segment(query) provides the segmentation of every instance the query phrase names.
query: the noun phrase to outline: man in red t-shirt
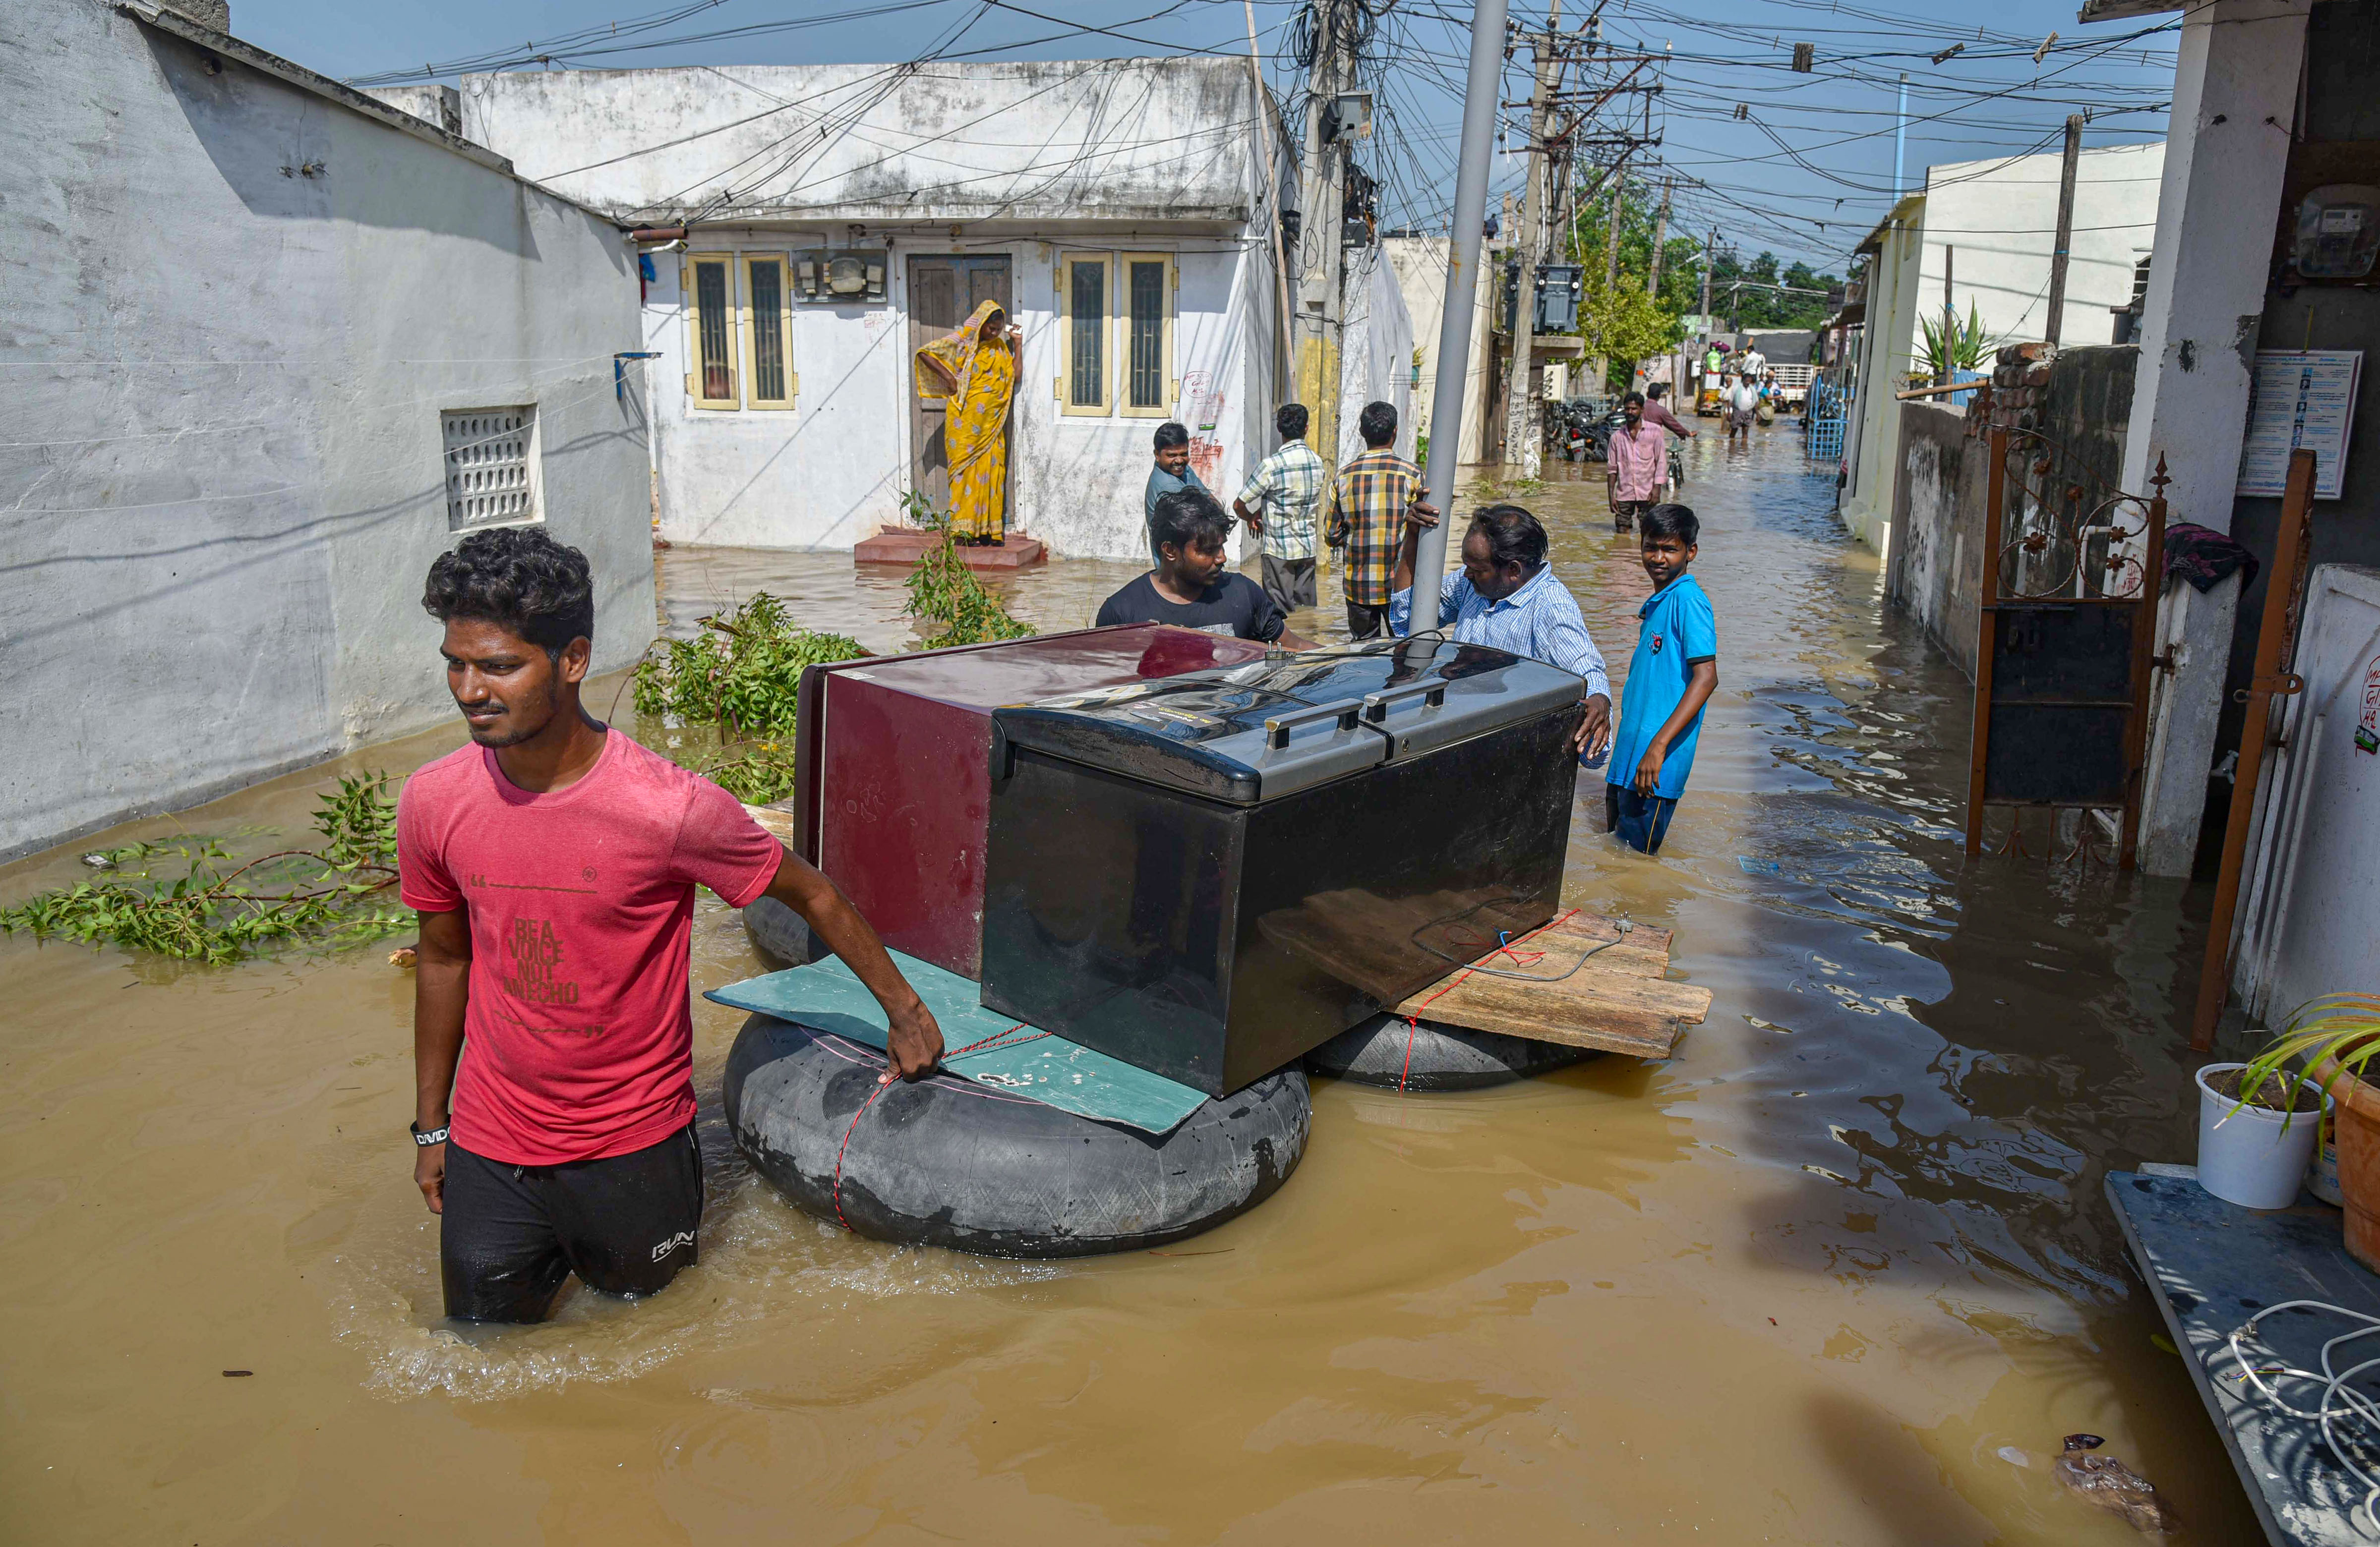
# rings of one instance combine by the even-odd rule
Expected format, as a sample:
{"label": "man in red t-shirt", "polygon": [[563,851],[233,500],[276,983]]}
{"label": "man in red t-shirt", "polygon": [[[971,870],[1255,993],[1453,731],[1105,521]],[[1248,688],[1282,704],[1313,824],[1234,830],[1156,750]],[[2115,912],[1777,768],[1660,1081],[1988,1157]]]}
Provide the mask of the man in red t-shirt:
{"label": "man in red t-shirt", "polygon": [[421,767],[405,785],[397,812],[401,897],[420,914],[415,1024],[417,1182],[442,1224],[442,1269],[447,1314],[468,1321],[540,1321],[571,1272],[600,1292],[654,1293],[694,1261],[704,1186],[693,1125],[688,958],[695,885],[704,885],[738,908],[768,894],[794,908],[878,997],[890,1021],[888,1081],[929,1073],[943,1050],[940,1028],[869,927],[830,879],[777,843],[727,792],[591,719],[579,706],[594,621],[589,567],[582,554],[531,526],[477,532],[431,565],[422,604],[443,623],[447,682],[475,743]]}

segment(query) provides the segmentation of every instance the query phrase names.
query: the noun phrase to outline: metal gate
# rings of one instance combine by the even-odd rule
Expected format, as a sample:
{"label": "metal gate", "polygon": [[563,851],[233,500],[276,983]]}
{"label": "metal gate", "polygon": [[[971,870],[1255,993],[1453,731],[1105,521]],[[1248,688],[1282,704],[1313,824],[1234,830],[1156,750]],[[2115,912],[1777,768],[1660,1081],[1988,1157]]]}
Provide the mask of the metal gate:
{"label": "metal gate", "polygon": [[2115,489],[2043,430],[2001,426],[1991,428],[1966,853],[1981,854],[1986,806],[2019,808],[2008,848],[2019,846],[2024,807],[2116,812],[2118,866],[2134,865],[2166,513],[2163,458],[2147,499]]}

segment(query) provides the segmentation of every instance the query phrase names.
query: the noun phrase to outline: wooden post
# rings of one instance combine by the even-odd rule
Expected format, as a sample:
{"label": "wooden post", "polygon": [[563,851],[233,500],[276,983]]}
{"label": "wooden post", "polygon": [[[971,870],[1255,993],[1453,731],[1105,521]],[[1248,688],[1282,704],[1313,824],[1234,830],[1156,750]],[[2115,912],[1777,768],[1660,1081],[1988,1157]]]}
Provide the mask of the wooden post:
{"label": "wooden post", "polygon": [[2301,683],[2278,670],[2289,642],[2289,616],[2308,544],[2316,457],[2302,447],[2291,453],[2274,563],[2269,573],[2234,781],[2191,1041],[2194,1052],[2209,1049],[2228,998],[2233,925],[2239,899],[2244,858],[2265,753],[2273,695],[2297,692]]}
{"label": "wooden post", "polygon": [[2122,813],[2119,838],[2119,868],[2128,870],[2135,867],[2146,748],[2156,624],[2163,589],[2162,547],[2168,510],[2164,489],[2170,482],[2162,453],[2151,481],[2155,493],[2148,505],[2143,559],[2142,594],[2134,614],[2131,674],[2132,705],[2126,731],[2127,800]]}
{"label": "wooden post", "polygon": [[2005,427],[1994,426],[1987,441],[1991,460],[1988,470],[1982,576],[1979,590],[1979,621],[1965,852],[1970,859],[1980,857],[1982,851],[1985,767],[1988,746],[1994,656],[1996,647],[1998,574],[2003,529],[2008,432]]}
{"label": "wooden post", "polygon": [[2045,338],[2054,347],[2060,342],[2072,233],[2074,201],[2083,119],[2079,115],[2070,115],[2066,121],[2060,187],[2048,287]]}

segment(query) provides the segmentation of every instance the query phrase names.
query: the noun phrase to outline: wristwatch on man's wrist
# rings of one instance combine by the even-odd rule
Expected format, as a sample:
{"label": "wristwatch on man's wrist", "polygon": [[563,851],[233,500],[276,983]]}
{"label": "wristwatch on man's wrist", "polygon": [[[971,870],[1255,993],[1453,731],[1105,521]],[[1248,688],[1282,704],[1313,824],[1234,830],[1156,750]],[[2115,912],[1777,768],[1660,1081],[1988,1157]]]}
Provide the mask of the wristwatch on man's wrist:
{"label": "wristwatch on man's wrist", "polygon": [[449,1139],[450,1124],[443,1124],[434,1130],[424,1131],[417,1122],[409,1123],[409,1130],[417,1145],[424,1148],[445,1142]]}

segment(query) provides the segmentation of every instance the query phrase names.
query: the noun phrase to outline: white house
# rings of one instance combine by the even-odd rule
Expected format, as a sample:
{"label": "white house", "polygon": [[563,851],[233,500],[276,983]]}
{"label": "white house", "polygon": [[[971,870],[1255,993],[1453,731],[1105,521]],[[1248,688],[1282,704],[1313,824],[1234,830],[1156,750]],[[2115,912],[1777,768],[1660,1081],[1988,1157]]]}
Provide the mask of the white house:
{"label": "white house", "polygon": [[[1907,385],[1922,348],[1922,320],[1940,320],[1947,308],[1963,325],[1973,312],[1988,337],[2005,344],[2044,339],[2063,156],[2054,152],[1931,166],[1925,189],[1900,199],[1857,250],[1871,254],[1858,380],[1862,390],[1847,441],[1843,519],[1852,533],[1882,552],[1888,542],[1900,405],[1892,393]],[[2070,260],[2059,337],[2066,345],[2110,343],[2111,311],[2131,302],[2137,265],[2155,239],[2165,146],[2155,143],[2084,150],[2079,156]]]}
{"label": "white house", "polygon": [[0,439],[0,649],[10,689],[0,700],[0,860],[140,814],[173,809],[453,715],[420,588],[431,560],[473,526],[538,520],[590,556],[598,580],[597,669],[632,661],[653,636],[649,454],[636,376],[615,389],[613,356],[639,348],[635,253],[618,225],[516,175],[500,156],[231,37],[222,6],[19,0],[0,12],[8,110],[0,119],[0,199],[17,237],[0,250],[0,378],[7,388],[8,433]]}
{"label": "white house", "polygon": [[1225,499],[1270,447],[1277,381],[1285,381],[1270,223],[1294,166],[1245,60],[1160,59],[534,72],[466,78],[460,91],[463,130],[548,187],[638,227],[685,235],[652,246],[643,321],[657,403],[656,447],[662,531],[674,541],[846,549],[900,516],[906,492],[942,493],[941,411],[914,392],[911,351],[996,296],[1025,332],[1012,443],[1010,522],[1067,555],[1130,558],[1143,552],[1141,495],[1156,425],[1177,418],[1192,429],[1194,465]]}

